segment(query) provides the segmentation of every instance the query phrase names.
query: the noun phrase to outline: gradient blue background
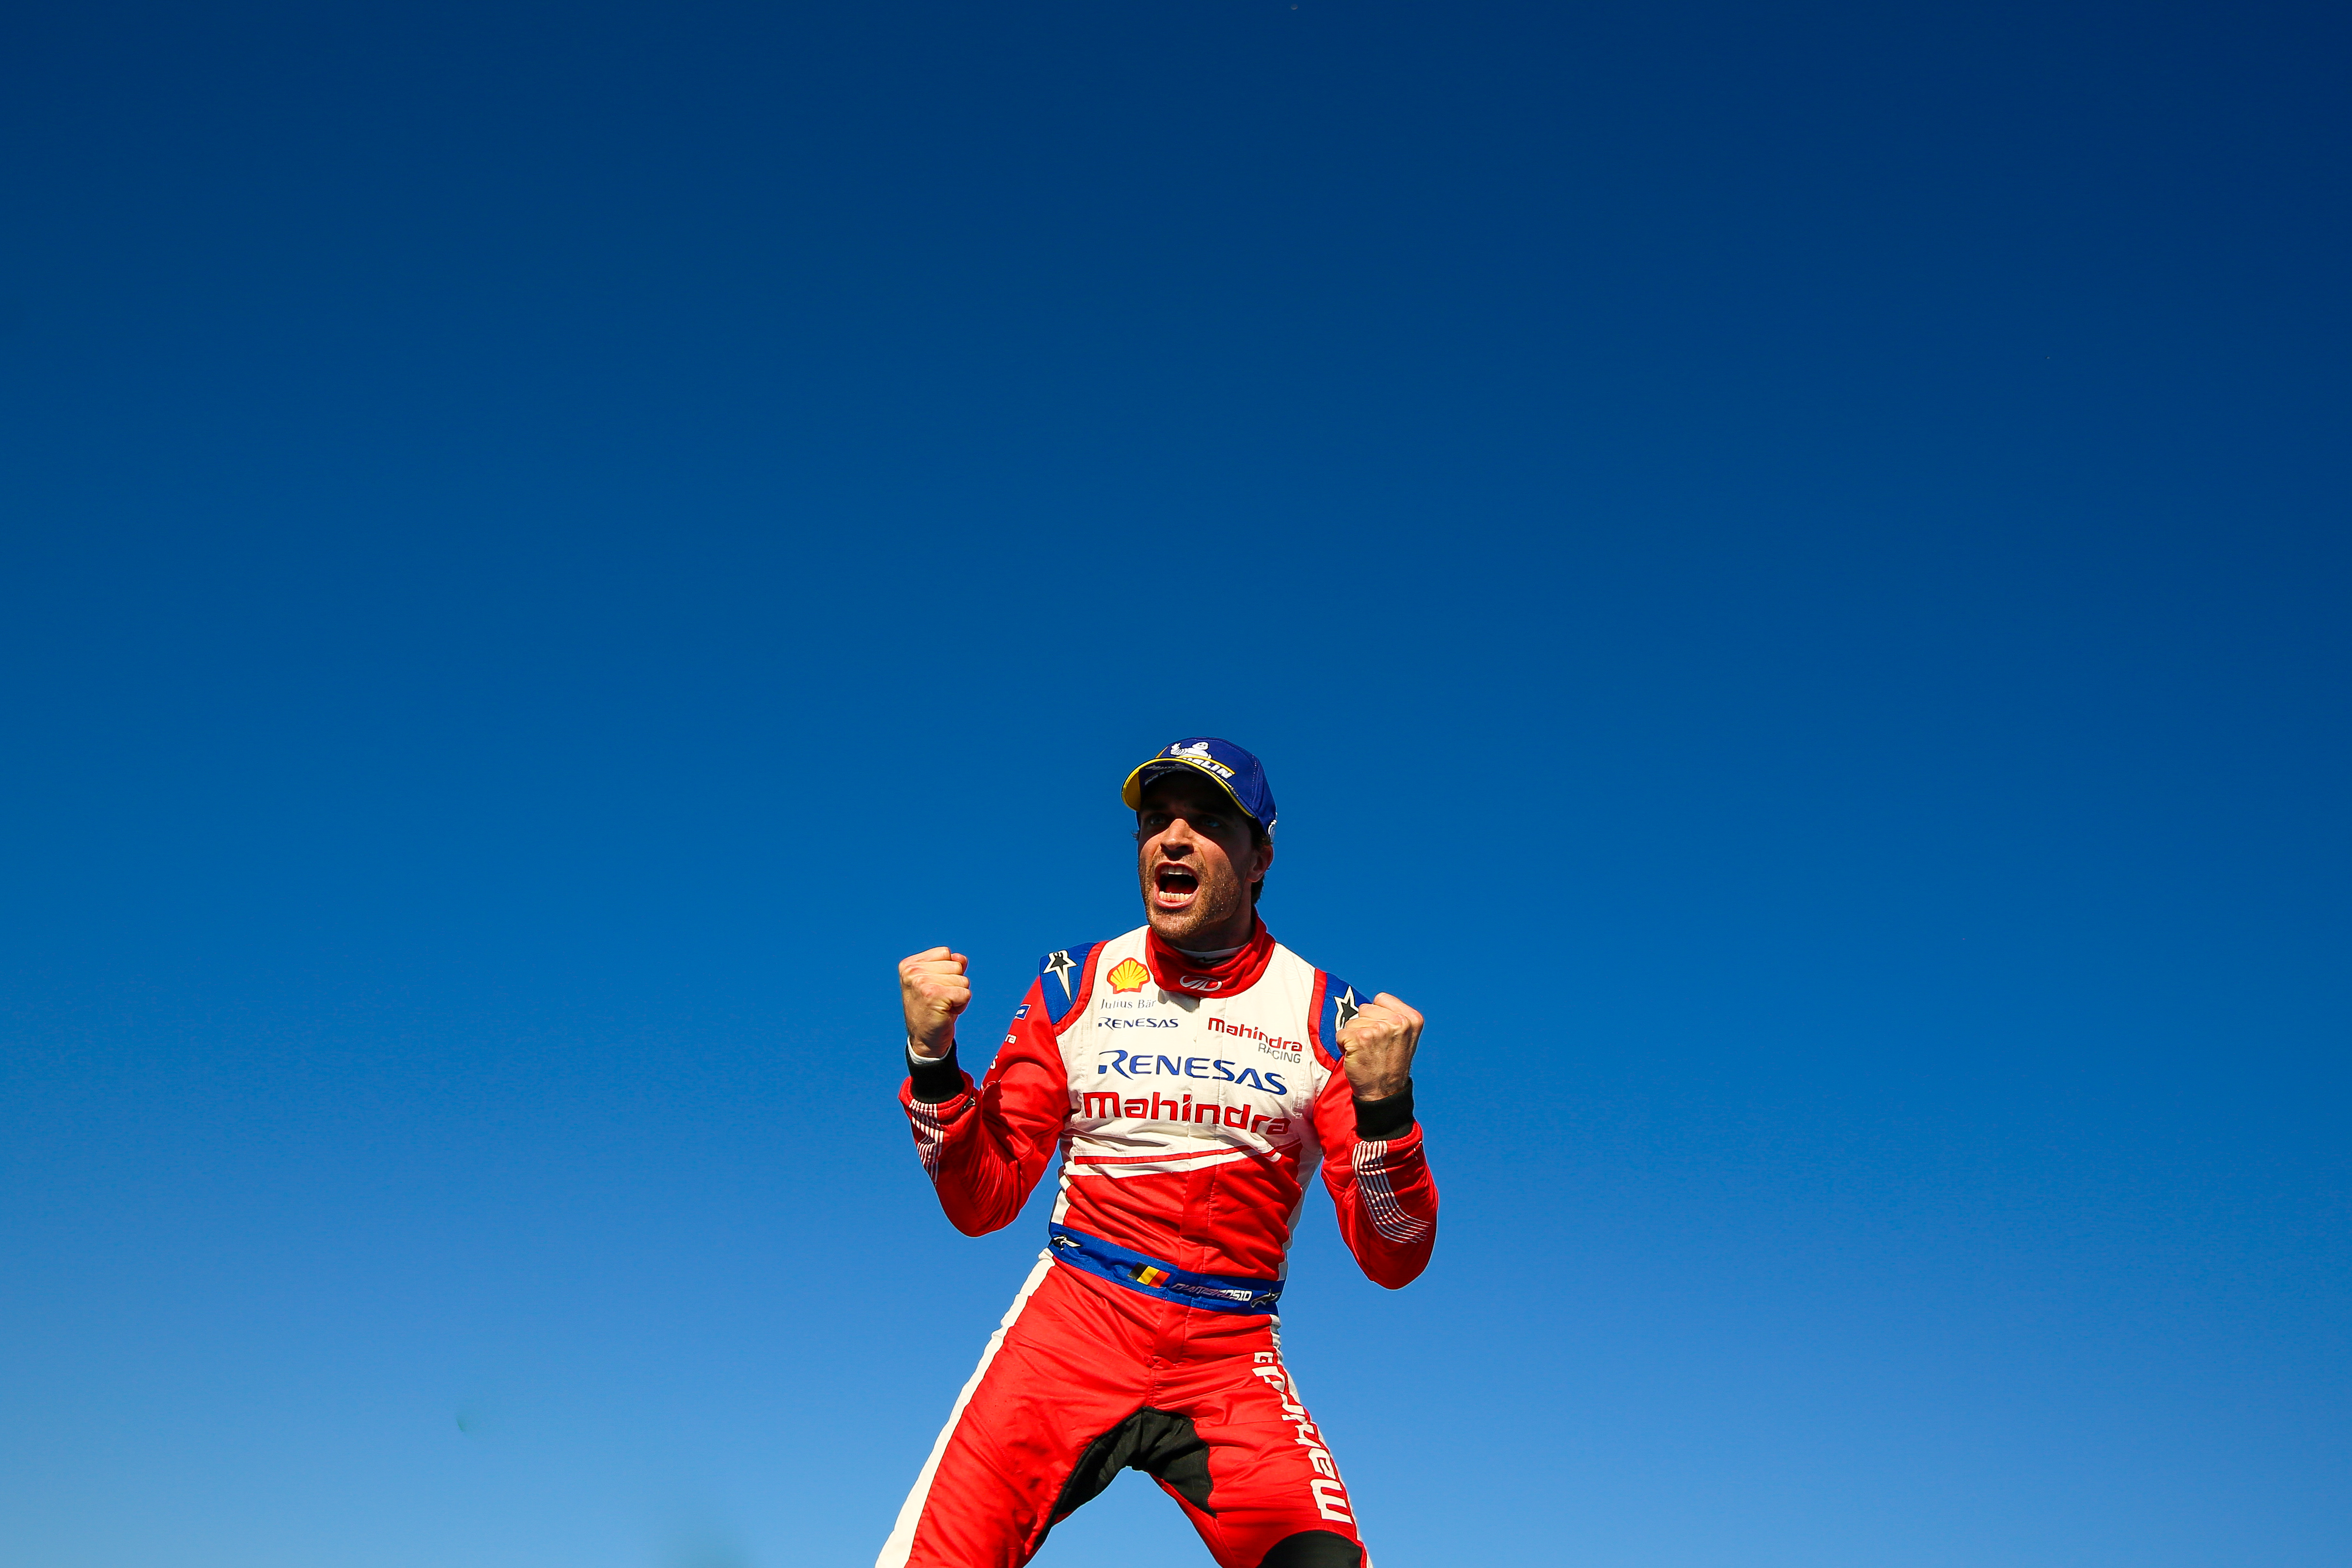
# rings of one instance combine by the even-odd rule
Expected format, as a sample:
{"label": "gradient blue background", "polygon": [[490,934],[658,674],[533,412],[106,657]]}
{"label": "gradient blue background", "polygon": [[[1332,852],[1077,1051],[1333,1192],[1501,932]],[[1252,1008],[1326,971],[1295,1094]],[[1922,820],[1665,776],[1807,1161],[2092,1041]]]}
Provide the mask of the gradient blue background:
{"label": "gradient blue background", "polygon": [[[1675,1568],[2338,1564],[2352,1557],[2352,1306],[2346,1139],[2352,213],[2345,12],[2319,5],[1093,5],[25,7],[3,53],[0,912],[0,1558],[30,1568],[761,1567],[867,1561],[1043,1228],[963,1240],[937,1215],[897,1110],[896,957],[946,939],[976,957],[978,1057],[1044,950],[1137,923],[1120,777],[1176,735],[1228,734],[1265,757],[1285,810],[1269,923],[1308,957],[1426,1009],[1420,1092],[1447,1207],[1435,1266],[1397,1296],[1362,1281],[1311,1207],[1285,1313],[1294,1365],[1347,1465],[1382,1568],[1500,1562]],[[1133,1476],[1058,1533],[1041,1563],[1206,1561],[1171,1504]]]}

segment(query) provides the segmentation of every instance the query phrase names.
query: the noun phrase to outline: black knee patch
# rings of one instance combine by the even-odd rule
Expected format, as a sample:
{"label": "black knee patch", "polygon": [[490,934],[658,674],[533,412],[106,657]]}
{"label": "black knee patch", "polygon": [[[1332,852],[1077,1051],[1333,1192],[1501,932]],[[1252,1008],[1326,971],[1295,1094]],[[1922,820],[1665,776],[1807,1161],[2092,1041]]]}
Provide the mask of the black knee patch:
{"label": "black knee patch", "polygon": [[1332,1531],[1315,1530],[1295,1533],[1281,1540],[1262,1558],[1259,1568],[1360,1568],[1363,1559],[1363,1547]]}
{"label": "black knee patch", "polygon": [[[1080,1458],[1056,1500],[1049,1519],[1056,1523],[1105,1490],[1121,1469],[1134,1468],[1156,1478],[1202,1511],[1213,1515],[1206,1442],[1199,1437],[1191,1416],[1144,1406],[1095,1439]],[[1302,1563],[1320,1564],[1321,1559],[1301,1559]]]}

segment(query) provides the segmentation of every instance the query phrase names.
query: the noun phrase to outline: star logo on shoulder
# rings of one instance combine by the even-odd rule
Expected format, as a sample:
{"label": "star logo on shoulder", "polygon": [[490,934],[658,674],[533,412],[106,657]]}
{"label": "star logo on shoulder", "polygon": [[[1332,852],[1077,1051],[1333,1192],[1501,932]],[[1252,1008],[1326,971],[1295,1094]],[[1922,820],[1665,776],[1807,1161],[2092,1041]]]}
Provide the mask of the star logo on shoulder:
{"label": "star logo on shoulder", "polygon": [[1336,1036],[1356,1019],[1361,1009],[1350,986],[1335,1001],[1337,1019],[1334,1031],[1336,1043]]}
{"label": "star logo on shoulder", "polygon": [[1069,975],[1076,967],[1066,950],[1059,950],[1051,954],[1044,966],[1045,972],[1053,975],[1063,986],[1066,999],[1074,995]]}

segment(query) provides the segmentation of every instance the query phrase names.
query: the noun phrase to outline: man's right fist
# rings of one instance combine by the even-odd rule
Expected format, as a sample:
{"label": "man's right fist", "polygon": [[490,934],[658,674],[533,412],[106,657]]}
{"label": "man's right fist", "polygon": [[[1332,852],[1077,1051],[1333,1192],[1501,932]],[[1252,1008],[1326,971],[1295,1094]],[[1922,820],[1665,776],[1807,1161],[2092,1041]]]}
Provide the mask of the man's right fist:
{"label": "man's right fist", "polygon": [[944,1055],[954,1044],[954,1020],[970,1003],[972,994],[967,976],[968,958],[940,946],[902,959],[898,967],[909,1049],[917,1055],[931,1060]]}

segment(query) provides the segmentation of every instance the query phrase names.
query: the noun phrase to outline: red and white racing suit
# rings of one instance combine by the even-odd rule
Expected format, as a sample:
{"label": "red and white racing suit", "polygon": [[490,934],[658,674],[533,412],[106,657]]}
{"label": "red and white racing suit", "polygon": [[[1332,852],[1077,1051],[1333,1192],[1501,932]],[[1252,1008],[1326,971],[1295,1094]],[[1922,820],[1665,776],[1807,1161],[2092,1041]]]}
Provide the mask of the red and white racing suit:
{"label": "red and white racing suit", "polygon": [[1320,1162],[1344,1239],[1370,1278],[1391,1289],[1413,1281],[1431,1257],[1438,1201],[1407,1091],[1389,1100],[1357,1103],[1337,1059],[1339,1032],[1367,997],[1281,947],[1260,924],[1244,949],[1214,964],[1184,956],[1144,927],[1108,942],[1047,956],[981,1087],[953,1062],[914,1060],[901,1095],[922,1163],[952,1224],[975,1236],[1013,1220],[1058,1145],[1063,1160],[1048,1245],[989,1343],[903,1507],[877,1568],[1009,1568],[1028,1562],[1055,1523],[1101,1490],[1122,1467],[1146,1470],[1179,1502],[1222,1568],[1358,1568],[1366,1562],[1347,1485],[1281,1359],[1276,1311],[1307,1180]]}

